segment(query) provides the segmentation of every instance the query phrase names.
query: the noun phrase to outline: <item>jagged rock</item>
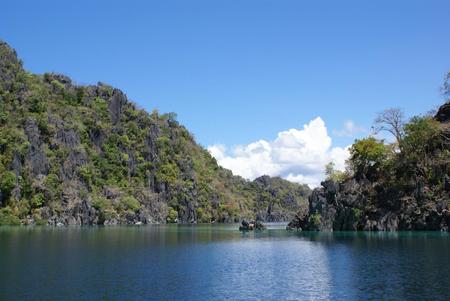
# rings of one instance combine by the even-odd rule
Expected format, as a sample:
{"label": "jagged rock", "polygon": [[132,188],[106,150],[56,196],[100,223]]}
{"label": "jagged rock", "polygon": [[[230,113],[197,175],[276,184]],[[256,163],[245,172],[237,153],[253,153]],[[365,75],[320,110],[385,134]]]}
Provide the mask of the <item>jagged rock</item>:
{"label": "jagged rock", "polygon": [[83,149],[76,148],[70,150],[68,155],[64,161],[61,167],[61,171],[62,179],[65,180],[71,180],[75,178],[77,174],[77,168],[86,164],[88,161],[87,155]]}
{"label": "jagged rock", "polygon": [[127,103],[127,98],[123,92],[118,89],[114,89],[112,97],[109,103],[108,107],[110,111],[112,123],[115,125],[116,124],[120,121],[123,110],[124,105]]}
{"label": "jagged rock", "polygon": [[25,132],[28,138],[29,143],[30,143],[28,152],[26,157],[26,161],[31,167],[32,173],[36,176],[42,174],[47,174],[49,167],[48,159],[44,151],[43,145],[43,141],[41,138],[39,129],[37,124],[35,120],[31,118],[27,118],[25,126]]}
{"label": "jagged rock", "polygon": [[44,76],[44,81],[48,83],[50,83],[55,80],[65,85],[70,85],[72,84],[72,80],[69,77],[62,74],[52,73],[45,73]]}
{"label": "jagged rock", "polygon": [[20,154],[16,151],[14,153],[13,159],[13,163],[12,161],[11,167],[14,172],[16,176],[16,177],[20,176],[22,167],[22,162]]}
{"label": "jagged rock", "polygon": [[447,102],[447,103],[441,106],[435,116],[435,119],[440,122],[445,123],[446,123],[450,122],[450,102]]}
{"label": "jagged rock", "polygon": [[[401,207],[393,207],[385,199],[377,203],[385,207],[369,207],[365,194],[372,189],[372,185],[367,182],[361,184],[349,179],[349,182],[344,182],[340,186],[332,185],[328,182],[323,182],[321,188],[316,188],[309,198],[309,210],[307,214],[298,214],[288,225],[287,229],[329,231],[353,231],[357,230],[372,231],[426,230],[435,230],[448,231],[449,227],[448,210],[448,200],[437,202],[424,199],[418,199],[414,196],[407,197],[396,201]],[[386,198],[386,193],[381,195]]]}
{"label": "jagged rock", "polygon": [[[51,84],[55,81],[59,82],[61,84],[67,89],[70,89],[68,88],[72,87],[72,81],[69,77],[62,74],[52,73],[45,73],[43,77],[45,82],[49,84]],[[56,89],[52,90],[55,92],[61,92]]]}
{"label": "jagged rock", "polygon": [[4,42],[0,40],[0,86],[3,90],[8,91],[12,89],[14,81],[16,75],[22,68],[22,63],[18,58],[15,50],[8,45]]}
{"label": "jagged rock", "polygon": [[240,231],[246,231],[261,230],[265,230],[266,228],[266,226],[260,221],[252,221],[248,222],[245,220],[244,219],[241,223],[241,225],[239,228]]}
{"label": "jagged rock", "polygon": [[58,129],[55,136],[55,140],[58,145],[69,148],[74,148],[80,145],[80,139],[78,133],[73,129],[59,128],[61,129]]}
{"label": "jagged rock", "polygon": [[111,199],[116,199],[120,198],[123,194],[120,190],[114,187],[106,186],[104,187],[103,188],[103,193],[106,198]]}
{"label": "jagged rock", "polygon": [[300,230],[306,229],[308,218],[307,212],[298,212],[295,216],[288,224],[286,228],[286,230]]}

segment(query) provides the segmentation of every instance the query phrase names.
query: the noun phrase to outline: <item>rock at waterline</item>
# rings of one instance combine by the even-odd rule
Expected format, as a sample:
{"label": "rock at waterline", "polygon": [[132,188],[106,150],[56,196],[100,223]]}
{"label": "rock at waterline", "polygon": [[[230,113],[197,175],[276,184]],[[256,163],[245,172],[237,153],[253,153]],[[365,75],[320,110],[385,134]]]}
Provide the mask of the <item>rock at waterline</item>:
{"label": "rock at waterline", "polygon": [[245,220],[243,220],[240,227],[239,228],[240,231],[246,231],[261,230],[265,230],[266,228],[266,227],[262,222],[258,221],[252,221],[248,222]]}

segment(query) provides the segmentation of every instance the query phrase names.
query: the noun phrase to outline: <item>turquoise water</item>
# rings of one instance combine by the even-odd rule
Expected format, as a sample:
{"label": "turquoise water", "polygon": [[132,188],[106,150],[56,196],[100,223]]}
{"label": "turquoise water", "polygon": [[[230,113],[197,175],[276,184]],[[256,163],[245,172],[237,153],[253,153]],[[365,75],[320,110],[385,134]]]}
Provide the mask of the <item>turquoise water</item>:
{"label": "turquoise water", "polygon": [[238,225],[187,226],[165,225],[136,227],[48,228],[0,228],[0,300],[330,300],[450,300],[450,235],[446,233],[431,232],[413,233],[305,233],[287,232],[282,225],[270,225],[269,230],[259,233],[242,233],[236,230]]}

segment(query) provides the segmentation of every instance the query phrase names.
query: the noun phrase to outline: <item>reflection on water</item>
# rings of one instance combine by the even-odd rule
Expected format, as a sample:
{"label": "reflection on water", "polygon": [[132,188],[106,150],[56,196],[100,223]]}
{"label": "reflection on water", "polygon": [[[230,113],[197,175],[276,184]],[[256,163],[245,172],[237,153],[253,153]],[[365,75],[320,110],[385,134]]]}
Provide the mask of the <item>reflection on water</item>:
{"label": "reflection on water", "polygon": [[236,225],[197,225],[193,226],[159,225],[139,227],[49,228],[0,228],[0,300],[237,300],[380,300],[384,299],[395,300],[450,300],[450,237],[448,233],[431,232],[367,233],[344,232],[334,233],[286,232],[283,224],[273,224],[264,232],[239,232]]}

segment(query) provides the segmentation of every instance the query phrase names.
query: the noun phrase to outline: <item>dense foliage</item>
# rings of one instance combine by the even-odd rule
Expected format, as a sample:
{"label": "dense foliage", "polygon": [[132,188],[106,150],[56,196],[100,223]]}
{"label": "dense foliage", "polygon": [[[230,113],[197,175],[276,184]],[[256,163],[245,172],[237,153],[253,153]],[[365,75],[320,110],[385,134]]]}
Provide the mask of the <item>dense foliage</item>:
{"label": "dense foliage", "polygon": [[407,123],[403,125],[404,135],[399,141],[399,147],[397,148],[373,137],[357,140],[350,149],[351,156],[348,162],[352,177],[368,179],[386,188],[395,186],[400,187],[403,194],[416,190],[418,181],[427,187],[431,193],[446,197],[445,183],[449,180],[450,170],[450,142],[448,138],[448,123],[442,123],[429,116],[415,116]]}
{"label": "dense foliage", "polygon": [[220,167],[212,156],[195,142],[191,134],[177,122],[175,113],[159,114],[156,110],[149,114],[129,101],[121,91],[103,83],[90,86],[75,85],[67,76],[49,73],[37,76],[24,70],[14,51],[6,43],[0,42],[0,224],[36,223],[63,224],[99,224],[173,222],[230,222],[258,215],[261,219],[285,220],[305,202],[309,189],[305,186],[290,183],[280,179],[275,180],[278,186],[276,190],[259,182],[249,182]]}

